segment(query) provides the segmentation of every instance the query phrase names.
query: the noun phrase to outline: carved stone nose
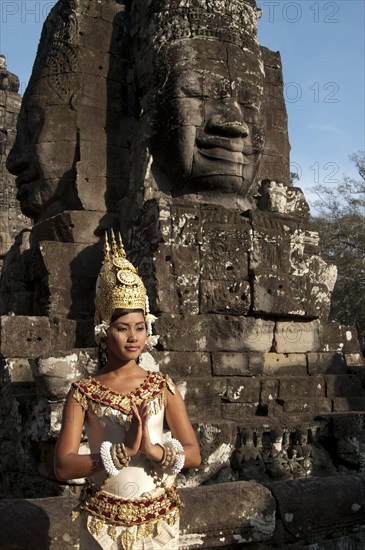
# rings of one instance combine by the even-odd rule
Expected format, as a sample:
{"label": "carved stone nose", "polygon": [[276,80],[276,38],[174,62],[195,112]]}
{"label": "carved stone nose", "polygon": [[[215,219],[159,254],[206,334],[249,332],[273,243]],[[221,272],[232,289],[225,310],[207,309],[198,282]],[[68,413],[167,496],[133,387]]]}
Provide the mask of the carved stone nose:
{"label": "carved stone nose", "polygon": [[239,105],[236,101],[228,101],[221,108],[221,112],[213,115],[207,119],[206,130],[210,132],[230,137],[247,137],[249,134],[249,129],[247,125],[244,121],[241,109]]}
{"label": "carved stone nose", "polygon": [[16,141],[15,143],[10,151],[6,161],[6,167],[9,172],[14,175],[18,175],[20,173],[25,170],[29,163],[29,159],[26,156],[24,150],[23,152]]}

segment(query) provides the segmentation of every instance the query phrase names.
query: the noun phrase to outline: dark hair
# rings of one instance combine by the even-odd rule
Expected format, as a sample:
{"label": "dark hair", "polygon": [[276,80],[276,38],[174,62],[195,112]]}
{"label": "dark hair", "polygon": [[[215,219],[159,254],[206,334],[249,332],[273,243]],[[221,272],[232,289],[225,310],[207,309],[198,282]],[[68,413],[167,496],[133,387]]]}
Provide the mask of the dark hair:
{"label": "dark hair", "polygon": [[118,319],[120,317],[126,315],[130,313],[138,312],[142,312],[144,316],[144,310],[142,309],[133,309],[121,308],[117,308],[115,309],[114,309],[110,322],[111,323],[112,323]]}

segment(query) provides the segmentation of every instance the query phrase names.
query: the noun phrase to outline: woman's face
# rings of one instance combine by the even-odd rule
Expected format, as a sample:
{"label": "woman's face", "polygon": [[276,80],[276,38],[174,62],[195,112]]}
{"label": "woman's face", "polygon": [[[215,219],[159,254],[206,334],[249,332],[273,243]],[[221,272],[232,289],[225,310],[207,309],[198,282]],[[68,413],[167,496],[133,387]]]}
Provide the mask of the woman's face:
{"label": "woman's face", "polygon": [[122,362],[126,362],[137,359],[143,350],[147,339],[147,333],[145,319],[142,311],[136,311],[121,316],[112,322],[107,332],[107,339],[108,355],[109,361],[112,359]]}

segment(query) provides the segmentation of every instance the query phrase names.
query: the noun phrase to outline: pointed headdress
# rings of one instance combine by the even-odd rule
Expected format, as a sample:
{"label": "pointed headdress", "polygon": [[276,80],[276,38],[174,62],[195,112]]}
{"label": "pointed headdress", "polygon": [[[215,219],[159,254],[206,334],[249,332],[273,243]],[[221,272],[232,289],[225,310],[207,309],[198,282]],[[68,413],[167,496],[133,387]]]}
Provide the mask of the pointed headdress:
{"label": "pointed headdress", "polygon": [[127,260],[125,251],[120,233],[115,239],[114,231],[111,231],[110,243],[106,233],[105,237],[104,258],[97,282],[96,288],[95,305],[95,335],[97,339],[106,336],[106,331],[109,327],[114,311],[118,309],[138,310],[142,310],[145,316],[150,345],[156,345],[158,336],[152,337],[152,324],[156,318],[149,311],[149,303],[146,289],[136,269],[131,262]]}

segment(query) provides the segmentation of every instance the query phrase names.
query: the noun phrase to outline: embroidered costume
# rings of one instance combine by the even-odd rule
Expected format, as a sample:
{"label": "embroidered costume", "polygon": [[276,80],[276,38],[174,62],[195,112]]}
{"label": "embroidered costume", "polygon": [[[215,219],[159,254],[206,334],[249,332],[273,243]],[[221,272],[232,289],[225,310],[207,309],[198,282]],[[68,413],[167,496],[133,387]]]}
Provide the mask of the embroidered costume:
{"label": "embroidered costume", "polygon": [[[174,384],[168,375],[147,371],[144,381],[128,394],[121,394],[102,384],[94,378],[81,379],[73,384],[72,395],[85,411],[85,427],[91,454],[100,454],[104,469],[89,476],[80,499],[81,522],[80,545],[81,550],[178,550],[179,517],[181,502],[175,488],[175,475],[184,465],[184,450],[180,442],[175,439],[163,440],[163,429],[166,392],[176,393]],[[152,334],[152,324],[156,318],[149,311],[149,303],[146,289],[136,269],[127,259],[120,235],[117,242],[112,231],[110,241],[105,237],[105,253],[97,284],[95,302],[95,334],[99,347],[100,363],[107,366],[108,349],[105,341],[114,311],[122,310],[142,311],[146,322],[147,334],[147,347],[156,344],[158,337]],[[132,404],[139,406],[146,401],[150,406],[150,416],[148,420],[148,430],[151,443],[162,447],[163,455],[161,462],[150,460],[140,451],[133,456],[128,456],[125,445],[126,436],[134,417]]]}
{"label": "embroidered costume", "polygon": [[[181,502],[175,488],[175,476],[164,471],[156,462],[149,461],[142,453],[138,453],[128,461],[128,467],[120,469],[116,475],[109,476],[104,470],[90,476],[81,496],[79,509],[82,513],[82,530],[80,540],[80,548],[90,550],[98,549],[107,550],[121,549],[126,550],[172,550],[178,548],[178,531]],[[158,372],[147,371],[145,380],[136,388],[127,394],[121,394],[105,386],[92,377],[73,383],[72,394],[86,412],[85,426],[91,453],[98,453],[102,443],[107,440],[113,444],[123,444],[133,416],[131,406],[134,401],[138,407],[143,400],[150,402],[151,414],[148,425],[151,441],[155,444],[163,444],[163,425],[166,391],[176,393],[171,378]]]}

